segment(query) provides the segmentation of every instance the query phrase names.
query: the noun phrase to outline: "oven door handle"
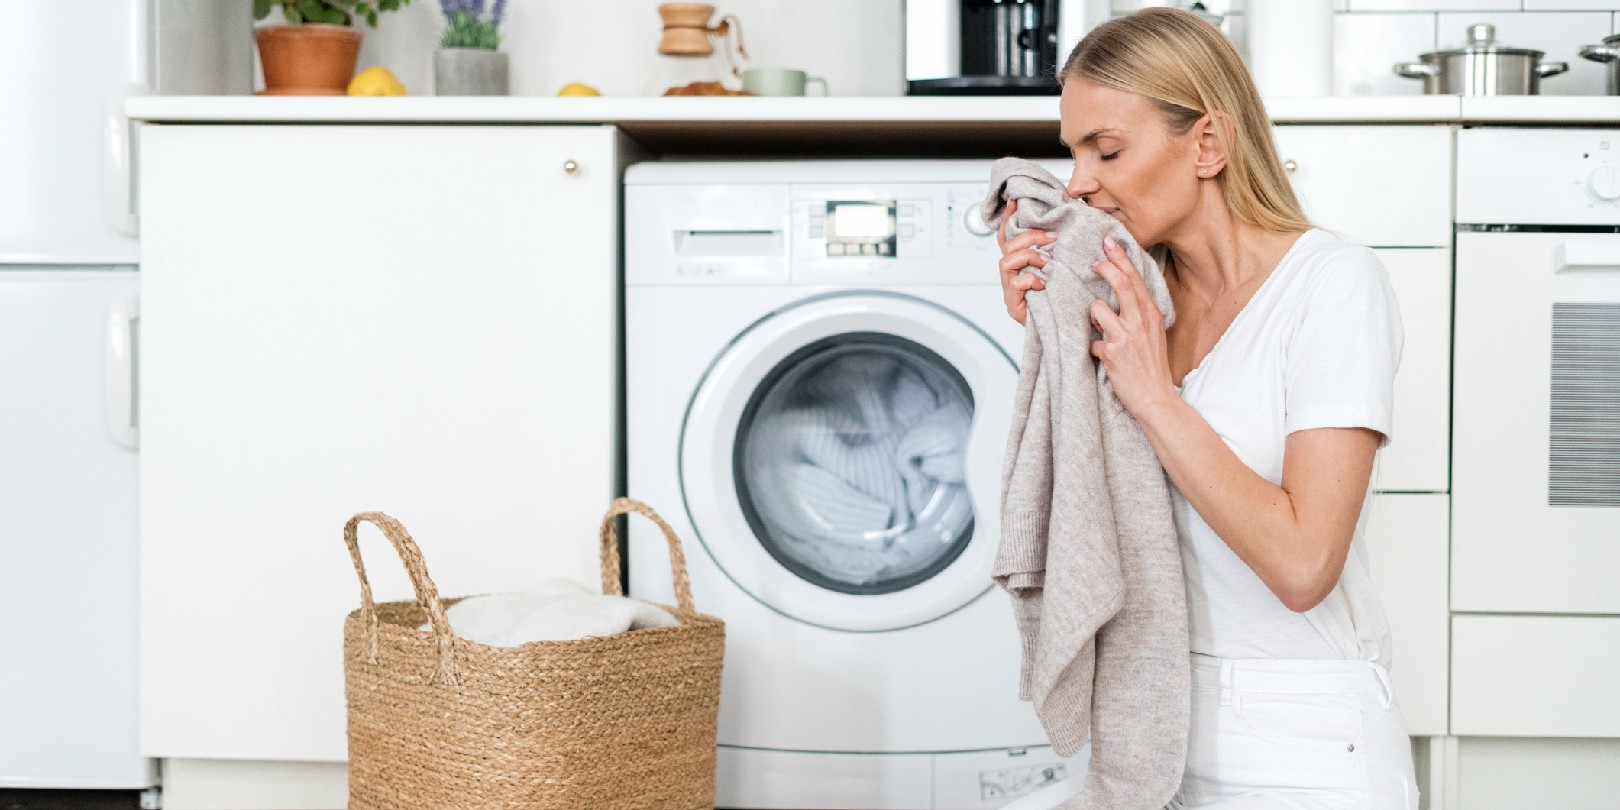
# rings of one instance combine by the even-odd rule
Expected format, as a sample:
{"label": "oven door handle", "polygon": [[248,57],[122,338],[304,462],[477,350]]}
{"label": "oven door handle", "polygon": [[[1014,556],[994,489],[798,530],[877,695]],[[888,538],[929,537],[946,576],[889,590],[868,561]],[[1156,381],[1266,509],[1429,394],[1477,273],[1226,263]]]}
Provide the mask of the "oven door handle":
{"label": "oven door handle", "polygon": [[1620,270],[1620,239],[1604,239],[1606,240],[1567,241],[1558,246],[1554,255],[1555,273],[1574,270],[1594,270],[1603,269]]}

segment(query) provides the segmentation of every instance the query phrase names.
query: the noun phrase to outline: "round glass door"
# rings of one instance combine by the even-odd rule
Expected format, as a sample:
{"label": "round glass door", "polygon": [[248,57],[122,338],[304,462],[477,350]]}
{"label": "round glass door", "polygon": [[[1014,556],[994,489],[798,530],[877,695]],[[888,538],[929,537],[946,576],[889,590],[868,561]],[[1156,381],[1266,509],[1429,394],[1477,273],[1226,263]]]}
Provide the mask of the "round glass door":
{"label": "round glass door", "polygon": [[889,293],[853,292],[809,298],[765,317],[740,334],[711,365],[688,405],[680,443],[681,488],[697,538],[725,575],[757,601],[791,618],[837,630],[880,631],[916,626],[949,614],[987,592],[999,530],[998,502],[1001,466],[1017,373],[1012,360],[990,337],[957,314],[921,299]]}
{"label": "round glass door", "polygon": [[958,558],[972,537],[974,511],[966,489],[964,456],[972,424],[973,396],[961,374],[934,352],[914,342],[886,334],[869,332],[832,335],[795,352],[769,372],[747,404],[737,431],[733,470],[741,509],[757,540],[778,563],[814,585],[845,594],[882,594],[905,590],[929,579]]}

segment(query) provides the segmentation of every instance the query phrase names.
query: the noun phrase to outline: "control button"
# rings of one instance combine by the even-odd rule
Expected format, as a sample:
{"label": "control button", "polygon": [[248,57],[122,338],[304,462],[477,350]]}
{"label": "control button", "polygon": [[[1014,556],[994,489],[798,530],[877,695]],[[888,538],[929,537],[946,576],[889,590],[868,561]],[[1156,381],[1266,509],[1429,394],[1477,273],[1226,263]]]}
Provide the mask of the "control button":
{"label": "control button", "polygon": [[1605,202],[1612,202],[1620,200],[1620,170],[1611,165],[1602,165],[1592,170],[1587,177],[1587,189],[1595,199]]}
{"label": "control button", "polygon": [[898,217],[910,217],[915,216],[916,212],[915,206],[906,204],[902,204],[898,206],[897,213]]}
{"label": "control button", "polygon": [[964,207],[963,223],[967,231],[971,234],[982,237],[991,235],[994,229],[983,221],[980,215],[980,208],[976,207]]}
{"label": "control button", "polygon": [[887,243],[881,243],[877,245],[878,253],[881,255],[888,255],[890,252],[890,245]]}
{"label": "control button", "polygon": [[876,246],[872,244],[861,244],[861,253],[865,255],[876,255]]}
{"label": "control button", "polygon": [[833,256],[839,256],[844,255],[846,246],[840,243],[832,243],[827,246],[828,255]]}
{"label": "control button", "polygon": [[901,239],[912,239],[915,235],[915,226],[910,224],[900,224],[898,228],[898,237]]}
{"label": "control button", "polygon": [[819,239],[824,237],[824,229],[822,225],[818,224],[813,224],[809,227],[808,234],[811,238]]}

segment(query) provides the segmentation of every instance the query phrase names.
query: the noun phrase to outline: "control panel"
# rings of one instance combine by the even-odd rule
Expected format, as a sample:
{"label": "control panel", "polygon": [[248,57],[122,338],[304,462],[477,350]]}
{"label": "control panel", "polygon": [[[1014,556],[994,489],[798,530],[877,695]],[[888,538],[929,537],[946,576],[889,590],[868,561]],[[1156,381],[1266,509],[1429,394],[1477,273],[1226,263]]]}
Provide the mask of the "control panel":
{"label": "control panel", "polygon": [[1598,225],[1620,225],[1620,129],[1521,129],[1493,128],[1465,129],[1458,133],[1457,174],[1457,222],[1473,224]]}
{"label": "control panel", "polygon": [[[993,228],[980,215],[990,173],[991,161],[870,161],[770,162],[719,164],[695,162],[645,163],[631,167],[625,178],[625,283],[629,285],[819,285],[845,287],[881,287],[903,285],[999,285],[997,265],[1000,255]],[[1069,170],[1068,162],[1052,161],[1044,165],[1060,177]]]}
{"label": "control panel", "polygon": [[995,258],[1000,254],[990,230],[978,221],[978,209],[985,195],[984,185],[951,183],[916,183],[865,187],[796,183],[792,188],[791,274],[795,283],[970,283],[994,281]]}

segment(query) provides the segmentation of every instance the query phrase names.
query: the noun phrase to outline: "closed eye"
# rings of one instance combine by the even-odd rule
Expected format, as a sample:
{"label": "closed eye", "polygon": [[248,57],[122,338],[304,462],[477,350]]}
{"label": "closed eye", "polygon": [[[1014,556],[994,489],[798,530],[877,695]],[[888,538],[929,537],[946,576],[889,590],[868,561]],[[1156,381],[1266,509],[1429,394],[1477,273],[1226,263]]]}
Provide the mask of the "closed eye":
{"label": "closed eye", "polygon": [[1117,150],[1116,152],[1109,154],[1101,154],[1100,159],[1104,161],[1109,161],[1114,159],[1118,157],[1119,153]]}

